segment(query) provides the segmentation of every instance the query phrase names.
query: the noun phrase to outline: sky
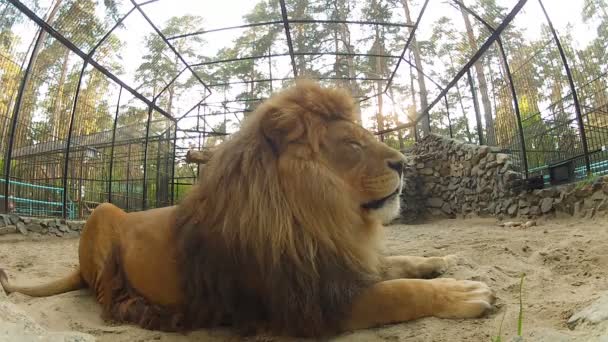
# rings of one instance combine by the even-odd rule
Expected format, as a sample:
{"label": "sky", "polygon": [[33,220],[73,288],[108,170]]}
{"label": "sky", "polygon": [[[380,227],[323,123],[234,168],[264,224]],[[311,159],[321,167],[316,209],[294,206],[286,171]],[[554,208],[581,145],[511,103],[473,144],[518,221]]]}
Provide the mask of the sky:
{"label": "sky", "polygon": [[[224,0],[220,1],[190,0],[160,0],[143,6],[147,15],[162,28],[167,18],[188,14],[201,15],[204,19],[204,29],[211,29],[243,24],[242,15],[250,12],[257,2],[253,0]],[[144,37],[153,30],[138,12],[134,12],[124,22],[125,27],[115,31],[122,41],[126,41],[125,47],[121,52],[125,74],[119,77],[128,84],[136,84],[134,77],[135,70],[140,63],[144,47]],[[544,0],[545,5],[558,32],[563,31],[570,25],[578,48],[586,46],[595,36],[595,23],[584,24],[580,18],[583,0]],[[458,30],[464,31],[460,14],[445,0],[430,0],[417,34],[419,41],[430,37],[434,22],[440,17],[446,15],[453,18]],[[544,17],[536,0],[530,0],[512,24],[524,30],[526,39],[533,40],[539,37],[541,25],[545,22]],[[204,35],[206,42],[201,51],[205,55],[211,57],[221,48],[227,46],[243,32],[243,30],[232,30]],[[291,76],[289,57],[273,59],[277,64],[273,69],[274,76]],[[176,112],[182,112],[198,101],[203,88],[197,90],[179,104]],[[402,62],[402,69],[396,74],[395,82],[409,85],[408,70]],[[364,125],[370,127],[374,109],[363,110]],[[42,0],[38,16],[44,16],[53,0]],[[24,37],[32,36],[32,24],[21,24],[21,29]],[[424,66],[427,73],[433,70],[440,75],[445,66],[440,65]],[[403,122],[407,120],[404,111],[407,104],[399,104],[399,108],[395,108]],[[512,9],[517,0],[496,0],[499,4]],[[120,12],[125,14],[131,7],[130,1],[124,0]],[[405,21],[400,9],[389,21]],[[421,0],[417,0],[418,5],[412,9],[412,16],[416,17],[420,9]],[[24,38],[21,50],[25,50],[32,38]],[[220,116],[208,119],[212,125],[224,119]],[[208,101],[217,101],[224,98],[217,93]],[[433,93],[438,91],[430,85],[431,91],[430,100],[433,100]],[[195,121],[185,120],[182,125],[193,125]],[[389,101],[385,101],[387,112],[392,109]],[[98,15],[103,18],[103,7],[100,5]],[[356,35],[357,29],[351,27],[352,32]],[[473,0],[468,0],[464,2],[470,4]],[[366,47],[357,47],[364,51]],[[77,58],[73,63],[78,63]]]}

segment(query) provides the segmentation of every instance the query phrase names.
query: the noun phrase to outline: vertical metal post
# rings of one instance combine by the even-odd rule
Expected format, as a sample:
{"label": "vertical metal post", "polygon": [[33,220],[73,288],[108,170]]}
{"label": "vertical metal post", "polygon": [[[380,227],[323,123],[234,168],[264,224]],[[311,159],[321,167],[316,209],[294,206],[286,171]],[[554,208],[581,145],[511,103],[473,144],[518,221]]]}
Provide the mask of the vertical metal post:
{"label": "vertical metal post", "polygon": [[525,177],[527,180],[529,171],[528,168],[527,154],[527,150],[521,116],[517,94],[509,63],[500,37],[497,41],[503,62],[505,67],[510,89],[513,99],[513,103],[516,117],[521,151],[521,157],[523,164],[523,168],[525,173]]}
{"label": "vertical metal post", "polygon": [[449,105],[447,97],[447,93],[444,97],[444,99],[446,110],[447,115],[448,123],[450,138],[453,138],[453,132],[452,127],[450,114],[449,109]]}
{"label": "vertical metal post", "polygon": [[177,122],[175,122],[174,125],[173,149],[172,162],[171,177],[172,181],[171,188],[171,205],[174,205],[175,201],[175,173],[176,153],[177,131]]}
{"label": "vertical metal post", "polygon": [[[4,212],[9,212],[10,173],[12,160],[12,152],[14,145],[14,141],[16,133],[19,115],[23,99],[27,84],[30,78],[34,62],[33,56],[30,56],[30,58],[17,93],[10,129],[8,133],[9,137],[6,154],[4,160],[4,175],[5,179],[4,188],[4,207],[5,205]],[[41,41],[44,35],[44,31],[41,27],[34,46],[41,44]]]}
{"label": "vertical metal post", "polygon": [[479,141],[479,145],[483,145],[483,134],[479,104],[476,93],[474,81],[471,74],[470,69],[466,71],[472,97],[473,101],[476,119],[477,130]]}
{"label": "vertical metal post", "polygon": [[132,144],[130,141],[128,144],[127,162],[126,169],[126,210],[129,211],[129,201],[130,195],[131,193],[129,189],[130,187],[130,166],[131,156]]}
{"label": "vertical metal post", "polygon": [[[197,108],[197,123],[196,128],[199,133],[198,134],[198,150],[200,151],[202,147],[201,142],[200,123],[200,104]],[[198,179],[198,176],[200,173],[201,164],[199,163],[196,164],[196,169],[197,171],[195,177],[195,181],[199,180]]]}
{"label": "vertical metal post", "polygon": [[142,198],[142,210],[146,210],[147,208],[147,159],[150,128],[152,117],[152,112],[153,110],[151,106],[149,106],[147,122],[146,127],[146,136],[144,144],[143,168],[143,175]]}
{"label": "vertical metal post", "polygon": [[108,202],[112,204],[112,191],[113,169],[114,157],[115,143],[117,124],[118,117],[119,113],[122,90],[122,85],[119,89],[118,99],[116,107],[115,115],[113,125],[112,135],[111,142],[111,152],[110,157],[109,174],[108,197]]}
{"label": "vertical metal post", "polygon": [[587,175],[591,175],[590,160],[587,139],[583,121],[581,108],[576,88],[566,55],[558,35],[541,0],[538,0],[556,44],[565,70],[573,98],[577,122],[579,127],[579,133],[580,133],[583,150]]}
{"label": "vertical metal post", "polygon": [[70,118],[68,134],[66,144],[65,158],[64,162],[63,179],[62,214],[63,218],[67,218],[67,210],[68,188],[68,172],[70,152],[70,146],[72,137],[75,118],[78,100],[80,93],[81,85],[85,70],[88,65],[88,61],[85,60],[79,76],[78,82],[75,95],[73,102]]}
{"label": "vertical metal post", "polygon": [[160,188],[159,184],[160,170],[160,159],[161,141],[160,137],[157,141],[157,145],[156,164],[156,171],[155,182],[156,192],[155,196],[156,200],[156,204],[155,207],[159,207],[159,203],[161,202],[159,195],[161,193],[159,192]]}

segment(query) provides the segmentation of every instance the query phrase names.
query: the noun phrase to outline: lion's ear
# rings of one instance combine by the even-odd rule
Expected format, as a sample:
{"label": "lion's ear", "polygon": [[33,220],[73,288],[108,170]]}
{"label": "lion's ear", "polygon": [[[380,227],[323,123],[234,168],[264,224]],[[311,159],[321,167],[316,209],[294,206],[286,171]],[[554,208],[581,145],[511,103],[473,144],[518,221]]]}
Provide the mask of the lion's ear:
{"label": "lion's ear", "polygon": [[282,152],[286,145],[302,136],[305,131],[304,125],[301,119],[296,115],[284,112],[277,109],[267,111],[265,114],[261,124],[262,133],[267,141],[272,145],[274,151],[278,153]]}

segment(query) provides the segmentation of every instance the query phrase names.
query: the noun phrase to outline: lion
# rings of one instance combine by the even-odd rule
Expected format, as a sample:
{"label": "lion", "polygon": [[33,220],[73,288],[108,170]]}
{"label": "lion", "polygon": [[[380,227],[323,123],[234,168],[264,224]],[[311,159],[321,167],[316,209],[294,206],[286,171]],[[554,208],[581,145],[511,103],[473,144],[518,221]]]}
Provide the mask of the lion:
{"label": "lion", "polygon": [[368,131],[355,122],[356,104],[348,92],[337,88],[323,87],[313,81],[299,80],[292,86],[272,96],[258,107],[244,122],[241,130],[215,149],[202,177],[181,203],[175,206],[128,213],[107,202],[94,209],[82,230],[79,246],[79,268],[63,278],[43,285],[27,287],[10,284],[4,271],[0,277],[1,284],[7,292],[18,292],[32,296],[49,296],[86,287],[90,288],[103,308],[104,317],[114,321],[137,324],[148,329],[182,332],[224,325],[247,334],[266,333],[299,337],[321,337],[431,316],[446,318],[472,318],[482,316],[492,305],[495,296],[485,283],[473,281],[438,278],[455,260],[454,256],[437,257],[385,256],[382,250],[383,225],[399,214],[404,155],[380,142]]}

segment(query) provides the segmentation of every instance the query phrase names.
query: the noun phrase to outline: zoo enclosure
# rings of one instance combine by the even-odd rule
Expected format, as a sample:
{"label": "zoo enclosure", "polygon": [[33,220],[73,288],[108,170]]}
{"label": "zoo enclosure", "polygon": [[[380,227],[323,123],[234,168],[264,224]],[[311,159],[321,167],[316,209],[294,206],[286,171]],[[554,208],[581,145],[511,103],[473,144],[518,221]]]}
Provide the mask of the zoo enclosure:
{"label": "zoo enclosure", "polygon": [[[262,20],[248,19],[246,24],[204,30],[196,26],[159,24],[158,5],[166,1],[53,1],[45,7],[34,1],[0,0],[1,70],[0,126],[3,175],[0,181],[0,210],[36,216],[83,217],[100,202],[109,201],[129,211],[169,205],[178,201],[199,173],[183,161],[187,150],[211,147],[230,134],[229,117],[236,126],[264,98],[301,75],[350,88],[363,107],[376,112],[368,126],[385,142],[402,149],[431,132],[479,143],[494,145],[511,154],[516,164],[527,177],[546,176],[552,165],[571,161],[576,176],[608,172],[607,139],[606,63],[601,51],[581,57],[564,44],[541,0],[515,1],[500,14],[491,17],[457,0],[441,2],[426,0],[416,4],[404,0],[385,3],[402,4],[405,11],[396,21],[386,20],[387,13],[381,0],[370,2],[371,18],[352,18],[340,13],[340,3],[308,14],[304,0],[263,1],[256,9],[265,11]],[[467,37],[461,65],[430,73],[419,56],[423,40],[417,34],[430,5],[473,18],[474,36]],[[533,5],[540,8],[548,29],[544,42],[525,48],[511,37],[510,24]],[[133,77],[129,76],[116,51],[125,51],[134,40],[126,33],[145,26],[148,52]],[[203,37],[224,32],[239,32],[234,41],[243,46],[237,54],[220,50],[211,55],[193,53],[187,42],[201,42]],[[406,124],[383,113],[382,103],[395,100],[394,92],[406,94],[413,112]],[[562,61],[543,76],[552,82],[536,79],[535,57],[554,54]],[[365,28],[375,36],[368,49],[359,52],[350,39]],[[335,32],[334,46],[311,46],[319,29]],[[551,92],[551,102],[541,110],[542,101],[529,105],[540,92]],[[248,74],[246,79],[226,72],[225,65],[236,65],[236,73]],[[334,68],[318,67],[330,59]],[[597,60],[593,67],[586,65],[586,58]],[[605,3],[599,0],[596,5],[605,12]],[[392,47],[384,41],[400,41]],[[441,62],[440,56],[427,57]],[[176,92],[178,83],[185,91]]]}

